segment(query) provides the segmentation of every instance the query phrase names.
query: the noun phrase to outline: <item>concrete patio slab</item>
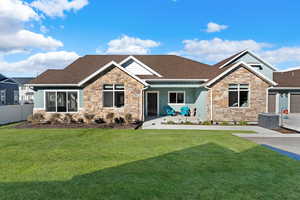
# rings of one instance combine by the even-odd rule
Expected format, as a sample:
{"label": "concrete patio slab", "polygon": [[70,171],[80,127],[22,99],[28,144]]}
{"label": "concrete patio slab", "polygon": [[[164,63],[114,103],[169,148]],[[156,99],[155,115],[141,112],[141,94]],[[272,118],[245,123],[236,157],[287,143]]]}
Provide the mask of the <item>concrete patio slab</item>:
{"label": "concrete patio slab", "polygon": [[300,132],[300,114],[298,113],[296,114],[289,114],[286,119],[283,119],[282,121],[282,125],[283,127],[291,130],[296,130],[294,131]]}

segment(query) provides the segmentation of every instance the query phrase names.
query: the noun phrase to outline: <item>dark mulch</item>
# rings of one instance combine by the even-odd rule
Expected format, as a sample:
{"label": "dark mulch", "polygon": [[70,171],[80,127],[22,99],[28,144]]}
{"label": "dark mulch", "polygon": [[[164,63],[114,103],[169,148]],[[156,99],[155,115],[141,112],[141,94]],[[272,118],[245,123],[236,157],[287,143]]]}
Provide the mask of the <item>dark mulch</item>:
{"label": "dark mulch", "polygon": [[32,128],[35,129],[35,128],[39,129],[58,128],[100,128],[119,129],[135,129],[139,128],[141,124],[107,124],[105,123],[101,124],[91,123],[93,124],[77,123],[69,123],[71,124],[63,123],[57,123],[53,124],[49,123],[33,123],[25,122],[23,123],[15,125],[14,128],[24,129],[28,128]]}
{"label": "dark mulch", "polygon": [[280,127],[282,128],[275,129],[271,129],[278,132],[279,132],[283,134],[294,134],[298,132],[291,130],[287,129]]}

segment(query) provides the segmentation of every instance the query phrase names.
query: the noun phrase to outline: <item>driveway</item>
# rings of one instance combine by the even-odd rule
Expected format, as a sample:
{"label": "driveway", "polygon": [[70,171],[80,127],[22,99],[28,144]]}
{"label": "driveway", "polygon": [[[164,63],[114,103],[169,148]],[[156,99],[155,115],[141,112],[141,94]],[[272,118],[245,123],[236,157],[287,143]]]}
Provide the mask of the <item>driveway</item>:
{"label": "driveway", "polygon": [[300,132],[300,113],[295,114],[293,113],[294,114],[289,114],[287,119],[283,119],[283,127],[294,130],[298,132]]}
{"label": "driveway", "polygon": [[244,137],[247,139],[259,144],[262,144],[277,148],[282,150],[294,153],[300,155],[300,137]]}

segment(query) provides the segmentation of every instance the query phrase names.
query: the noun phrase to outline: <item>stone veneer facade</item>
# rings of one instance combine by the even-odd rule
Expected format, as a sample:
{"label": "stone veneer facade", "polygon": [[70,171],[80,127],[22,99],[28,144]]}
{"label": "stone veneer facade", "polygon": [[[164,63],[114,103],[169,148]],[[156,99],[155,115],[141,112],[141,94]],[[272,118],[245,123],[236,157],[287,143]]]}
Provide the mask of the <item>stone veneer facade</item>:
{"label": "stone veneer facade", "polygon": [[[144,85],[120,69],[116,67],[113,68],[90,83],[83,89],[83,93],[84,107],[81,112],[85,113],[94,114],[99,117],[106,119],[106,115],[109,113],[114,113],[116,117],[122,117],[124,118],[127,113],[131,114],[133,119],[142,120],[142,90]],[[125,89],[124,93],[125,97],[124,107],[120,108],[107,108],[103,107],[103,84],[124,84]]]}
{"label": "stone veneer facade", "polygon": [[[258,114],[266,111],[266,101],[267,95],[266,90],[269,86],[269,84],[245,68],[244,67],[240,67],[226,76],[218,82],[213,85],[209,91],[207,96],[208,100],[207,108],[208,120],[211,120],[211,91],[212,93],[212,120],[216,122],[229,121],[243,121],[254,122],[258,121]],[[228,106],[229,104],[228,92],[229,84],[249,84],[249,103],[250,103],[248,108],[231,108]]]}

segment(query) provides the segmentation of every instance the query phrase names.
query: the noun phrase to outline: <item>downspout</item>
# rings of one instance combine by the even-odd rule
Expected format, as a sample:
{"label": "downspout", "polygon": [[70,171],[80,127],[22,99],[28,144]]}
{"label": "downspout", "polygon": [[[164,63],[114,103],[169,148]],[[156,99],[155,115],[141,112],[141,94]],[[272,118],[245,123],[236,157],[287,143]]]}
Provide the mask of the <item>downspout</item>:
{"label": "downspout", "polygon": [[144,105],[145,102],[144,101],[145,98],[144,97],[145,90],[149,88],[149,86],[144,87],[141,91],[141,114],[140,118],[143,122],[145,120]]}
{"label": "downspout", "polygon": [[209,90],[210,90],[210,120],[212,123],[213,119],[213,100],[212,102],[213,98],[213,94],[211,93],[213,93],[213,89],[206,86],[203,87]]}

